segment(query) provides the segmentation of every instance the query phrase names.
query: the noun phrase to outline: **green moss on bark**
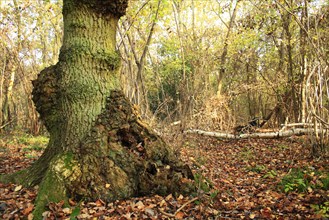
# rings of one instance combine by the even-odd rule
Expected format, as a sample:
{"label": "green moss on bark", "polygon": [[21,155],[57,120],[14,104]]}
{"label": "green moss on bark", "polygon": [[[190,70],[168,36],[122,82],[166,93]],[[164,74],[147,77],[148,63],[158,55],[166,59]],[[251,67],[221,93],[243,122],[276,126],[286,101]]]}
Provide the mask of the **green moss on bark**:
{"label": "green moss on bark", "polygon": [[79,165],[74,158],[74,153],[70,152],[60,154],[53,159],[50,164],[49,168],[45,174],[40,185],[38,195],[35,204],[35,209],[33,213],[36,219],[42,219],[42,213],[46,210],[46,206],[50,201],[57,203],[61,201],[66,202],[63,204],[68,205],[68,195],[69,195],[67,190],[70,186],[70,182],[75,181],[78,177],[79,179],[81,174]]}
{"label": "green moss on bark", "polygon": [[73,158],[73,153],[71,152],[67,152],[65,155],[63,161],[64,159],[65,168],[71,170],[72,170],[73,164],[72,162]]}
{"label": "green moss on bark", "polygon": [[79,0],[79,2],[81,2],[85,5],[86,5],[94,11],[99,14],[105,16],[112,15],[110,16],[120,17],[126,14],[126,9],[128,6],[128,0],[113,0],[109,1],[99,0]]}
{"label": "green moss on bark", "polygon": [[64,62],[74,62],[79,59],[80,59],[81,54],[87,58],[91,58],[95,61],[99,61],[102,65],[102,63],[106,64],[101,66],[109,71],[112,71],[118,69],[120,65],[121,61],[119,54],[117,51],[107,50],[103,48],[93,49],[92,50],[93,41],[87,38],[80,37],[76,37],[75,39],[71,41],[70,46],[70,47],[62,50],[62,54],[61,59],[66,61]]}
{"label": "green moss on bark", "polygon": [[35,202],[35,208],[33,212],[34,218],[35,219],[43,219],[42,217],[42,213],[46,210],[46,206],[50,201],[56,203],[64,200],[65,203],[68,204],[68,200],[66,192],[66,189],[63,181],[54,170],[50,169],[49,169],[44,177],[42,182],[39,187],[39,190],[38,195]]}

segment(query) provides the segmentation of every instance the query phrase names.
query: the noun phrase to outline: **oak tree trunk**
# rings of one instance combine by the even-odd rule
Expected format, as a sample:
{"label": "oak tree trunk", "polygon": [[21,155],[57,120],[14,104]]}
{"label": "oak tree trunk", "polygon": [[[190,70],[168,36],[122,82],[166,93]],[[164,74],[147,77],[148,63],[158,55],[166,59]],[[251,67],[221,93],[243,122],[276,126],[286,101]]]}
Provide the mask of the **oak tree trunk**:
{"label": "oak tree trunk", "polygon": [[68,198],[83,199],[96,199],[100,198],[107,201],[149,194],[185,193],[194,188],[183,178],[193,178],[190,168],[181,163],[160,137],[153,133],[139,118],[137,113],[122,93],[119,82],[119,73],[120,59],[115,47],[116,28],[119,17],[125,13],[128,0],[105,1],[101,0],[64,0],[63,10],[64,24],[64,38],[58,63],[42,71],[34,82],[33,99],[41,118],[50,134],[49,145],[41,157],[28,169],[9,176],[7,180],[23,183],[28,186],[40,185],[34,213],[35,218],[40,218],[45,205],[51,201],[57,202]]}

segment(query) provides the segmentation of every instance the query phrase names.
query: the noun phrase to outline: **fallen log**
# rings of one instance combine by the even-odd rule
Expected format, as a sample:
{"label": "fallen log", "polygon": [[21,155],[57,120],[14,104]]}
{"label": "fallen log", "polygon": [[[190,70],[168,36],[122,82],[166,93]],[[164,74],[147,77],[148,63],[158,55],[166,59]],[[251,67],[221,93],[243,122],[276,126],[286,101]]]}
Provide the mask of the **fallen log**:
{"label": "fallen log", "polygon": [[[262,138],[267,139],[285,137],[290,137],[296,135],[301,135],[310,134],[315,132],[314,129],[306,128],[297,128],[293,129],[288,129],[283,131],[271,132],[262,133],[260,132],[251,133],[235,134],[228,133],[214,132],[207,131],[196,129],[190,129],[185,131],[185,133],[190,134],[196,134],[224,139],[237,139],[258,138]],[[326,132],[325,130],[322,132]]]}
{"label": "fallen log", "polygon": [[296,126],[303,127],[312,127],[315,125],[312,123],[289,123],[287,124],[281,124],[281,126],[286,128],[287,127],[298,127]]}

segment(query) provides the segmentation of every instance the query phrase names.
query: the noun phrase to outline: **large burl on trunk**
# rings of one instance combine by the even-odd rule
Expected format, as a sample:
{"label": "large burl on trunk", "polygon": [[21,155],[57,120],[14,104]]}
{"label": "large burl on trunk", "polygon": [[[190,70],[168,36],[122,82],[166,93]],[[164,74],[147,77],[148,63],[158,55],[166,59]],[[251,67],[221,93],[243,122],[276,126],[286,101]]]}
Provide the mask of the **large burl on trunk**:
{"label": "large burl on trunk", "polygon": [[63,43],[60,53],[59,62],[55,65],[47,68],[41,72],[33,83],[33,97],[36,107],[50,134],[50,140],[48,146],[42,156],[28,169],[11,175],[1,177],[1,181],[12,181],[21,183],[27,186],[40,185],[34,213],[35,218],[41,218],[41,214],[46,204],[51,201],[58,202],[69,198],[82,199],[102,199],[108,201],[142,195],[150,194],[185,193],[193,190],[193,186],[187,183],[186,178],[193,178],[190,168],[182,164],[160,137],[140,121],[137,113],[121,91],[118,74],[120,65],[119,55],[115,49],[116,28],[119,17],[124,14],[127,6],[127,0],[63,0],[64,34]]}

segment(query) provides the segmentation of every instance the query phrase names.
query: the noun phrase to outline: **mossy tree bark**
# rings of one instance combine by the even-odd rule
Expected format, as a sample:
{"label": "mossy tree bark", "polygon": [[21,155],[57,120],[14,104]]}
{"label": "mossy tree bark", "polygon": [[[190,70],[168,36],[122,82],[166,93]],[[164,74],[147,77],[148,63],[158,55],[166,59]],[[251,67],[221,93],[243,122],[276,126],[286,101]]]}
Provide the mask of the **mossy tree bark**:
{"label": "mossy tree bark", "polygon": [[167,145],[144,124],[140,121],[138,115],[120,90],[118,75],[120,60],[115,48],[116,27],[119,17],[124,14],[129,0],[64,0],[63,12],[64,20],[64,38],[58,63],[42,71],[34,82],[33,98],[38,111],[50,134],[49,145],[41,157],[27,170],[8,176],[7,180],[23,183],[28,186],[40,185],[34,216],[40,218],[45,205],[50,201],[57,202],[71,197],[78,199],[96,199],[100,198],[107,201],[154,193],[163,194],[177,192],[183,193],[191,190],[191,186],[185,183],[184,178],[192,178],[192,174],[188,166],[184,166],[175,156]]}

